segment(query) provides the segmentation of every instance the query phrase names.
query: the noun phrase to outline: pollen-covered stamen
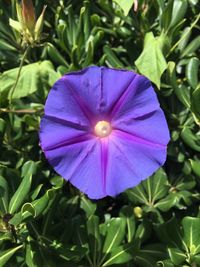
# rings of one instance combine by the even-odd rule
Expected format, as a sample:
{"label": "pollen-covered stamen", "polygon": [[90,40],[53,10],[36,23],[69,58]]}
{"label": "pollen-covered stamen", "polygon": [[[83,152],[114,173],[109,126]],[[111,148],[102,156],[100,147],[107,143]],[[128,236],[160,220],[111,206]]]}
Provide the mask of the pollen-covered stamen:
{"label": "pollen-covered stamen", "polygon": [[97,123],[94,128],[95,135],[101,138],[109,136],[112,131],[112,128],[110,123],[106,121],[101,121],[97,122]]}

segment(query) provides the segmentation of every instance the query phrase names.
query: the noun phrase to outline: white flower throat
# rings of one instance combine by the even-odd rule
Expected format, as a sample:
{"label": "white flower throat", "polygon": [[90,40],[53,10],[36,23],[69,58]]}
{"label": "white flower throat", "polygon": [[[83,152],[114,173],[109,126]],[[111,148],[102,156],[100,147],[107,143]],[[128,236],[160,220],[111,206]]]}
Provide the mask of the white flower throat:
{"label": "white flower throat", "polygon": [[101,121],[97,122],[97,123],[94,128],[95,135],[101,138],[109,136],[112,131],[112,128],[110,123],[106,121]]}

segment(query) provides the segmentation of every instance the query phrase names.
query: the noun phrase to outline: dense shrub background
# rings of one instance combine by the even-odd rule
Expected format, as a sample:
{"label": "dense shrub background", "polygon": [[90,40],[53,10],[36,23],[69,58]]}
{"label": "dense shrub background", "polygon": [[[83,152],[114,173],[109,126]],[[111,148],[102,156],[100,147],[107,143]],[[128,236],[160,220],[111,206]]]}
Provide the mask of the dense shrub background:
{"label": "dense shrub background", "polygon": [[[103,266],[146,267],[200,266],[200,132],[199,128],[200,114],[200,89],[199,76],[200,28],[199,24],[200,4],[198,0],[140,0],[138,9],[135,13],[132,6],[128,15],[120,7],[125,8],[123,1],[116,1],[121,3],[121,7],[109,0],[62,0],[58,1],[48,0],[35,0],[36,13],[40,14],[44,4],[48,5],[45,16],[45,22],[42,41],[37,46],[30,49],[13,96],[12,106],[9,106],[9,93],[17,77],[18,70],[25,48],[21,42],[21,36],[9,26],[9,17],[16,19],[15,1],[0,0],[0,9],[0,152],[0,266],[14,267],[74,267],[99,267]],[[91,64],[131,69],[146,75],[152,81],[167,119],[171,134],[171,141],[168,147],[168,156],[165,166],[148,179],[135,188],[131,189],[115,198],[107,198],[97,201],[91,201],[56,174],[48,164],[39,146],[38,135],[39,124],[46,97],[53,83],[66,72],[80,69]],[[126,5],[131,1],[127,0]]]}

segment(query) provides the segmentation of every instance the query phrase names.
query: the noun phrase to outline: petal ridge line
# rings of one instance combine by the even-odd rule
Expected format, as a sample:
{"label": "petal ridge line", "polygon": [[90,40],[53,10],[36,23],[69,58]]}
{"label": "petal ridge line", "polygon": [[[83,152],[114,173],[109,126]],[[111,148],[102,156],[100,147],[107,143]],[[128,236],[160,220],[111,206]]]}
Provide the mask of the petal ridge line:
{"label": "petal ridge line", "polygon": [[80,107],[83,113],[90,122],[92,122],[92,113],[85,103],[85,102],[80,96],[76,95],[73,88],[69,83],[67,79],[67,76],[63,77],[64,82],[68,89],[70,90],[71,94],[75,101]]}
{"label": "petal ridge line", "polygon": [[135,143],[140,143],[144,145],[152,146],[158,148],[166,148],[166,145],[161,144],[152,142],[152,141],[147,140],[134,134],[132,134],[128,132],[122,130],[116,129],[114,130],[118,137],[120,137],[124,136],[125,139],[131,141]]}
{"label": "petal ridge line", "polygon": [[137,74],[134,74],[134,75],[131,80],[127,87],[126,87],[121,95],[116,101],[111,108],[111,117],[115,114],[113,113],[117,113],[126,99],[128,94],[129,94],[129,89],[131,85],[137,76]]}
{"label": "petal ridge line", "polygon": [[71,138],[70,139],[59,143],[51,146],[47,146],[45,149],[44,146],[42,146],[44,151],[48,151],[56,149],[62,147],[76,144],[89,141],[90,140],[91,140],[92,135],[88,134],[85,134],[81,135]]}
{"label": "petal ridge line", "polygon": [[105,138],[105,139],[101,141],[100,139],[101,147],[101,164],[103,180],[103,192],[106,193],[106,180],[107,174],[108,158],[108,144],[109,138]]}
{"label": "petal ridge line", "polygon": [[44,117],[45,118],[49,119],[50,120],[54,121],[67,126],[73,128],[85,131],[89,131],[89,128],[91,127],[84,125],[79,124],[81,123],[77,123],[70,121],[69,121],[65,119],[57,117],[57,116],[45,114]]}

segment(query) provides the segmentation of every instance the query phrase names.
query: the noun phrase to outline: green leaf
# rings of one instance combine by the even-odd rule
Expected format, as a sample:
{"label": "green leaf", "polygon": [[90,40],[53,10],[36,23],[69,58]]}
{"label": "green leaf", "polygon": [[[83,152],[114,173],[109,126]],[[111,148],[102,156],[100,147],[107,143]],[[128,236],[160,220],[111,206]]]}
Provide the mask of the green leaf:
{"label": "green leaf", "polygon": [[193,113],[193,115],[197,124],[199,125],[200,123],[200,104],[199,106],[200,100],[200,87],[199,85],[193,93],[192,92],[191,101],[191,109]]}
{"label": "green leaf", "polygon": [[103,263],[102,267],[107,266],[109,266],[115,264],[120,264],[128,262],[134,257],[132,257],[132,253],[134,249],[134,248],[133,244],[127,244],[122,246],[116,247],[111,251],[111,252],[108,259]]}
{"label": "green leaf", "polygon": [[124,64],[120,61],[114,52],[110,47],[106,45],[106,47],[105,45],[103,49],[105,56],[106,54],[106,58],[108,62],[108,65],[112,67],[119,68],[124,68]]}
{"label": "green leaf", "polygon": [[173,6],[173,0],[170,0],[164,7],[164,9],[160,18],[160,21],[161,27],[165,29],[166,30],[168,29],[171,21]]}
{"label": "green leaf", "polygon": [[34,207],[31,203],[25,203],[22,207],[21,211],[22,217],[23,217],[25,213],[29,213],[31,216],[35,217],[36,215],[36,211]]}
{"label": "green leaf", "polygon": [[9,195],[9,189],[7,181],[1,176],[0,177],[0,211],[4,213],[3,214],[7,213],[8,209],[8,203],[9,199],[8,201]]}
{"label": "green leaf", "polygon": [[[160,43],[159,38],[155,38],[152,32],[150,32],[145,35],[144,46],[144,48],[141,55],[139,57],[135,62],[136,66],[140,72],[142,74],[148,78],[154,83],[155,83],[158,88],[160,88],[160,83],[161,76],[163,73],[167,68],[167,64],[161,49],[160,47]],[[164,36],[160,37],[164,39]]]}
{"label": "green leaf", "polygon": [[192,171],[199,177],[200,177],[200,160],[194,160],[190,159],[191,167],[192,167]]}
{"label": "green leaf", "polygon": [[16,191],[12,197],[9,204],[9,213],[13,214],[15,212],[20,208],[28,194],[30,190],[31,186],[32,179],[32,175],[30,173],[23,178],[21,183]]}
{"label": "green leaf", "polygon": [[15,52],[17,51],[15,47],[9,44],[9,43],[2,39],[0,39],[0,48],[2,52],[2,50],[9,51],[9,50]]}
{"label": "green leaf", "polygon": [[185,262],[186,256],[185,252],[183,252],[177,248],[168,248],[168,252],[171,259],[174,264],[179,266],[183,264]]}
{"label": "green leaf", "polygon": [[181,54],[181,56],[182,58],[187,56],[195,52],[200,46],[200,36],[198,36],[192,40],[186,47]]}
{"label": "green leaf", "polygon": [[8,261],[15,253],[17,251],[23,247],[23,245],[20,245],[20,246],[6,250],[7,251],[1,251],[0,254],[0,267],[6,266],[5,265]]}
{"label": "green leaf", "polygon": [[21,24],[17,21],[10,18],[9,19],[9,25],[14,29],[21,33],[22,32],[22,28]]}
{"label": "green leaf", "polygon": [[158,267],[175,267],[175,266],[171,261],[171,260],[166,259],[168,260],[159,261],[157,264]]}
{"label": "green leaf", "polygon": [[200,61],[197,57],[194,57],[190,59],[186,67],[186,77],[188,82],[193,89],[196,89],[198,84],[198,73],[199,69]]}
{"label": "green leaf", "polygon": [[183,236],[183,240],[189,249],[189,250],[191,254],[195,254],[200,253],[200,245],[199,241],[200,237],[200,218],[190,217],[184,217],[182,221],[183,230],[184,232]]}
{"label": "green leaf", "polygon": [[171,22],[169,26],[171,28],[175,27],[185,16],[185,14],[187,10],[188,5],[187,0],[174,0],[173,3],[173,9],[172,13]]}
{"label": "green leaf", "polygon": [[69,65],[65,59],[60,53],[54,45],[50,43],[48,43],[47,46],[47,51],[49,56],[54,63],[58,65],[62,65],[68,67]]}
{"label": "green leaf", "polygon": [[[53,83],[60,77],[54,70],[52,64],[48,61],[42,61],[44,62],[39,62],[27,65],[23,67],[22,68],[21,74],[13,95],[13,98],[19,98],[27,96],[33,93],[38,90],[41,90],[42,86],[44,86],[44,80],[47,84],[54,82]],[[4,99],[9,97],[9,93],[11,92],[11,89],[16,81],[17,76],[19,71],[19,68],[14,68],[16,69],[11,69],[2,73],[0,77],[0,93]],[[43,85],[42,83],[43,80]]]}
{"label": "green leaf", "polygon": [[163,169],[159,169],[155,174],[146,180],[141,182],[141,184],[132,189],[130,189],[126,192],[130,200],[131,200],[135,203],[138,203],[152,206],[153,205],[167,194],[169,187],[167,177]]}
{"label": "green leaf", "polygon": [[134,260],[138,266],[153,267],[155,267],[158,260],[165,257],[165,253],[162,251],[163,247],[162,244],[148,244],[150,245],[146,245],[144,248],[137,250],[133,251]]}
{"label": "green leaf", "polygon": [[196,151],[200,152],[200,140],[197,135],[193,134],[191,130],[187,127],[184,127],[182,131],[181,132],[181,136],[182,138],[185,143],[186,144],[191,148]]}
{"label": "green leaf", "polygon": [[25,256],[26,263],[28,267],[35,267],[42,266],[43,263],[42,260],[40,256],[38,244],[29,236],[27,239],[26,250],[26,258]]}
{"label": "green leaf", "polygon": [[166,195],[168,196],[162,199],[158,202],[156,203],[154,207],[162,211],[163,212],[165,212],[171,209],[176,204],[177,200],[174,194],[168,194],[170,195]]}
{"label": "green leaf", "polygon": [[89,217],[95,213],[96,209],[96,204],[92,202],[87,198],[84,196],[82,196],[81,199],[80,207],[84,210],[87,216],[88,217]]}
{"label": "green leaf", "polygon": [[167,71],[169,82],[171,85],[175,93],[175,94],[179,100],[185,107],[190,108],[190,92],[187,87],[183,85],[179,85],[177,84],[177,80],[175,68],[176,67],[174,62],[170,61],[169,63],[168,61],[168,66]]}
{"label": "green leaf", "polygon": [[97,265],[98,259],[101,255],[100,253],[101,249],[101,239],[99,229],[99,217],[92,215],[91,215],[88,220],[87,223],[87,230],[89,242],[89,247],[91,255],[92,260],[95,266],[96,263]]}
{"label": "green leaf", "polygon": [[182,237],[180,229],[177,221],[176,218],[172,217],[170,220],[160,224],[156,224],[155,226],[155,230],[160,240],[165,244],[170,247],[176,247],[180,249],[183,247]]}
{"label": "green leaf", "polygon": [[133,211],[134,211],[132,207],[127,206],[123,206],[121,210],[120,211],[120,216],[124,218],[126,222],[126,224],[127,230],[125,231],[127,235],[127,239],[128,243],[132,242],[135,232],[136,228],[136,222],[135,217]]}
{"label": "green leaf", "polygon": [[35,174],[37,170],[37,163],[33,161],[27,161],[23,166],[22,168],[21,177],[24,177],[28,175],[35,175]]}
{"label": "green leaf", "polygon": [[108,222],[107,227],[107,233],[103,248],[103,252],[108,255],[112,249],[120,245],[123,239],[125,234],[125,230],[126,222],[124,218],[114,218]]}
{"label": "green leaf", "polygon": [[124,12],[125,16],[127,16],[130,10],[134,3],[134,0],[114,0],[121,8]]}

